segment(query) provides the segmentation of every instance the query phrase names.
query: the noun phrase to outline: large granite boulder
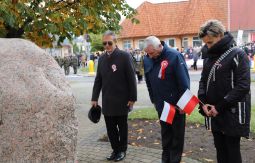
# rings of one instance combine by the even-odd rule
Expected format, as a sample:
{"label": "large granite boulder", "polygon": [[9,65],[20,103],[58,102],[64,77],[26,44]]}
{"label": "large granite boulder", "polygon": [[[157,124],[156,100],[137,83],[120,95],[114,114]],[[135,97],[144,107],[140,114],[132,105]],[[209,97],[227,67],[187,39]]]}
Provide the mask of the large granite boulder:
{"label": "large granite boulder", "polygon": [[0,39],[0,119],[3,122],[0,126],[0,162],[15,162],[19,163],[23,162],[48,163],[74,162],[75,158],[75,153],[77,141],[77,120],[75,116],[75,100],[70,87],[66,80],[63,72],[58,65],[55,60],[44,51],[33,43],[22,39]]}

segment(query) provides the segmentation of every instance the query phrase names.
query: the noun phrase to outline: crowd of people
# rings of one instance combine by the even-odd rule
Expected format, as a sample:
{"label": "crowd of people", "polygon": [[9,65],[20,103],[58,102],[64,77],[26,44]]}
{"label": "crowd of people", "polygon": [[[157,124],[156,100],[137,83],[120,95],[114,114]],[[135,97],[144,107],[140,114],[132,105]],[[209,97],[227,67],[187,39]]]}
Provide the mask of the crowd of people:
{"label": "crowd of people", "polygon": [[[69,75],[70,73],[70,67],[74,68],[73,69],[73,73],[76,74],[79,68],[85,68],[87,65],[87,56],[85,55],[70,55],[68,56],[63,57],[59,56],[54,56],[54,58],[58,64],[61,68],[64,68],[65,75]],[[93,53],[90,57],[90,60],[93,60],[95,62],[97,61],[98,57],[94,56],[94,54]]]}
{"label": "crowd of people", "polygon": [[[254,61],[255,49],[255,42],[249,42],[251,43],[246,43],[242,46],[241,47],[248,56],[250,61],[250,68],[252,65],[252,61]],[[255,62],[254,64],[253,67],[255,64]]]}
{"label": "crowd of people", "polygon": [[145,52],[139,49],[135,49],[135,50],[130,49],[129,52],[131,54],[133,63],[135,70],[136,76],[137,74],[138,83],[140,84],[142,82],[144,74],[143,62],[144,58]]}

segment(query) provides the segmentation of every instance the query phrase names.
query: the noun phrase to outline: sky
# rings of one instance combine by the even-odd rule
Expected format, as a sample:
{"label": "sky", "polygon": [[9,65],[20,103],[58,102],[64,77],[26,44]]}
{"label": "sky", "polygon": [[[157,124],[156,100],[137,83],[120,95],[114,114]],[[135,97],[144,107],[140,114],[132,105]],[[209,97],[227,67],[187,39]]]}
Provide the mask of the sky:
{"label": "sky", "polygon": [[131,7],[136,8],[145,1],[151,2],[152,3],[156,3],[169,2],[173,2],[184,1],[188,1],[186,0],[126,0],[126,1]]}

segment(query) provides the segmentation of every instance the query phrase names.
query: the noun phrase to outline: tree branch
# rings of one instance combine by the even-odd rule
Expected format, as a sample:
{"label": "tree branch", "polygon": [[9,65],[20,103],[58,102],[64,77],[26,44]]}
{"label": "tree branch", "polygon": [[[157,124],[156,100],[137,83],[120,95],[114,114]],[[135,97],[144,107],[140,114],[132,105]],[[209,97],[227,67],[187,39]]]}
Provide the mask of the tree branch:
{"label": "tree branch", "polygon": [[17,4],[18,2],[18,0],[12,0],[12,4]]}
{"label": "tree branch", "polygon": [[59,8],[52,11],[50,12],[56,12],[68,7],[69,7],[75,4],[80,2],[80,0],[74,0],[74,2],[69,2],[71,3],[67,2],[67,4],[62,7]]}

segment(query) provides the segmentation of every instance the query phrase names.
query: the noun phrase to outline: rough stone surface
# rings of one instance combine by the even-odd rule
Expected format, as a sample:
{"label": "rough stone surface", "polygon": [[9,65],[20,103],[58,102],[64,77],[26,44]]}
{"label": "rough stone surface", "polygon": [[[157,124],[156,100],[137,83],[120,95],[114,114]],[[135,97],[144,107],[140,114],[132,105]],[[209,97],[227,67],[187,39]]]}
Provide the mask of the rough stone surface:
{"label": "rough stone surface", "polygon": [[34,44],[28,41],[20,39],[0,39],[0,115],[3,123],[0,127],[0,162],[19,162],[47,163],[55,162],[59,163],[64,162],[74,162],[76,157],[75,153],[77,141],[77,120],[75,116],[75,100],[70,87],[63,73],[53,58]]}

